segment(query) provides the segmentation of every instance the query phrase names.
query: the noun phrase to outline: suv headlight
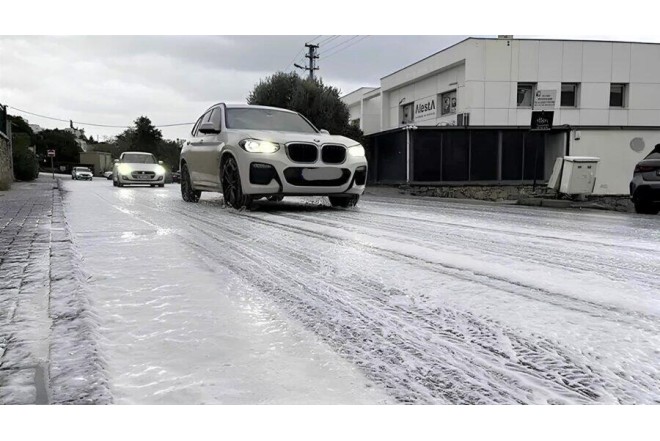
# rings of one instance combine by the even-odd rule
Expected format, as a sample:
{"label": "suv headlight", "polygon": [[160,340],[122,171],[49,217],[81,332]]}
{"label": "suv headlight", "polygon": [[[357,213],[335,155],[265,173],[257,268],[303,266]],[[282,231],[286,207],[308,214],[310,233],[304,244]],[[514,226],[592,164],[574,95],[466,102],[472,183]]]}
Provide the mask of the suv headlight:
{"label": "suv headlight", "polygon": [[363,146],[359,144],[356,145],[349,148],[348,149],[348,153],[350,156],[357,157],[365,157],[365,150]]}
{"label": "suv headlight", "polygon": [[239,146],[248,152],[253,153],[273,153],[279,150],[280,148],[279,144],[267,141],[258,140],[252,139],[246,139],[239,142]]}

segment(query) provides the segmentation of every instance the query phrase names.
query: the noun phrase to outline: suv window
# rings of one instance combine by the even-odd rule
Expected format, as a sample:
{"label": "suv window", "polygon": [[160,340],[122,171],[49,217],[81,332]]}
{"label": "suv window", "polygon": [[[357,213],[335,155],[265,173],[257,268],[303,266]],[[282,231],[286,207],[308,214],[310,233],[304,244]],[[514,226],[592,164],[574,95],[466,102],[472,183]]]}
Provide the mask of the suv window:
{"label": "suv window", "polygon": [[264,108],[228,108],[226,111],[226,128],[232,129],[267,130],[306,133],[319,133],[304,117],[297,113]]}
{"label": "suv window", "polygon": [[215,107],[217,108],[213,109],[210,117],[210,122],[213,123],[214,127],[218,127],[221,128],[221,118],[222,114],[221,109],[220,107]]}
{"label": "suv window", "polygon": [[198,135],[197,134],[197,131],[202,121],[203,117],[203,116],[198,119],[193,128],[191,131],[191,135],[194,136]]}

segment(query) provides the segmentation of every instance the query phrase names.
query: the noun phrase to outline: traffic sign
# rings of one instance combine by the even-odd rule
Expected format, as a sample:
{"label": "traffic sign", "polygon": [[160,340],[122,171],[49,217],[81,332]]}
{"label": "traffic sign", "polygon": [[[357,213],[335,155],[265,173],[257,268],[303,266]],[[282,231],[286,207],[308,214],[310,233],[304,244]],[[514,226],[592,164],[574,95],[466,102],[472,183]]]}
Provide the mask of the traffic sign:
{"label": "traffic sign", "polygon": [[54,149],[51,149],[47,150],[47,156],[50,157],[55,157],[55,153],[56,153]]}
{"label": "traffic sign", "polygon": [[534,98],[533,109],[536,110],[550,109],[551,110],[555,108],[556,98],[556,90],[536,90]]}

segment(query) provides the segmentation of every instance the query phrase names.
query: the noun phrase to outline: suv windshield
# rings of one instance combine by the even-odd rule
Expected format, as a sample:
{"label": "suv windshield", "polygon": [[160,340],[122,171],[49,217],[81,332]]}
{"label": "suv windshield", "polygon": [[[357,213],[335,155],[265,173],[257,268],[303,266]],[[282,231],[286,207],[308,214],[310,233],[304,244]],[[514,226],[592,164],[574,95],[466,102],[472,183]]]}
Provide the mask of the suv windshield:
{"label": "suv windshield", "polygon": [[126,163],[154,164],[156,163],[155,159],[152,155],[140,154],[125,154],[122,158],[121,162]]}
{"label": "suv windshield", "polygon": [[227,128],[232,129],[267,130],[309,133],[317,133],[316,129],[302,117],[296,113],[275,110],[271,109],[251,108],[228,108],[226,111],[226,122]]}

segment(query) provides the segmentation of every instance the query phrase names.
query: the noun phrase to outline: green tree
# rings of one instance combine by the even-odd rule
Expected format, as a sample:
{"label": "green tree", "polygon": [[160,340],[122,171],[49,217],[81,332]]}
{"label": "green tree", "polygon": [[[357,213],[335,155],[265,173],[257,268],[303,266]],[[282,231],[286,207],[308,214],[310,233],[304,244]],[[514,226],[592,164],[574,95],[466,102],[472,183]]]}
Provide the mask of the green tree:
{"label": "green tree", "polygon": [[158,151],[156,155],[159,160],[163,161],[164,165],[167,168],[172,171],[178,171],[180,151],[181,148],[179,143],[175,141],[171,140],[162,140],[158,148]]}
{"label": "green tree", "polygon": [[37,134],[36,146],[38,155],[42,156],[46,155],[48,149],[56,149],[56,161],[61,162],[79,163],[79,154],[82,150],[76,141],[74,134],[64,130],[54,129],[52,130],[43,130]]}
{"label": "green tree", "polygon": [[14,177],[15,175],[16,180],[23,181],[32,181],[38,177],[39,169],[37,157],[33,152],[25,147],[21,146],[21,147],[13,149]]}
{"label": "green tree", "polygon": [[121,152],[128,151],[140,151],[152,153],[157,155],[158,149],[163,139],[161,131],[154,126],[149,118],[145,116],[141,116],[134,121],[134,126],[127,129],[116,137],[115,143]]}
{"label": "green tree", "polygon": [[260,81],[249,95],[247,99],[248,104],[263,105],[284,108],[298,112],[306,116],[318,129],[326,129],[331,133],[345,136],[362,142],[363,134],[359,128],[349,123],[350,114],[347,106],[341,101],[338,88],[324,85],[321,79],[303,79],[296,73],[290,73],[278,72],[264,80]]}
{"label": "green tree", "polygon": [[19,116],[8,115],[8,120],[11,125],[12,137],[12,159],[14,166],[14,177],[20,181],[30,181],[38,178],[38,164],[36,155],[27,148],[35,145],[37,138],[33,131],[25,120]]}
{"label": "green tree", "polygon": [[12,134],[27,134],[29,138],[29,145],[35,145],[36,137],[32,129],[27,122],[22,117],[18,116],[8,115],[8,119],[11,125]]}

